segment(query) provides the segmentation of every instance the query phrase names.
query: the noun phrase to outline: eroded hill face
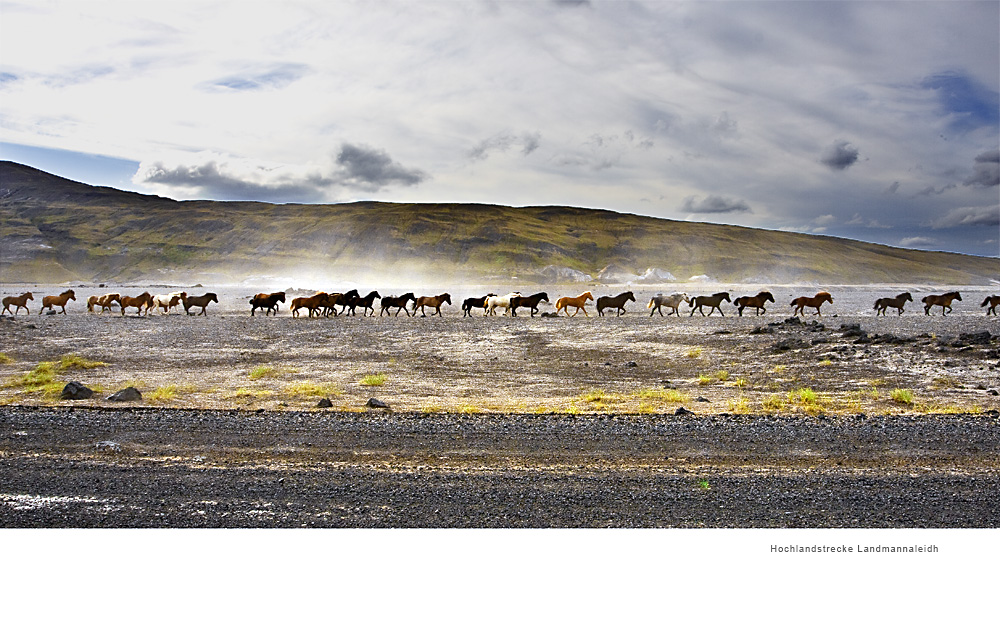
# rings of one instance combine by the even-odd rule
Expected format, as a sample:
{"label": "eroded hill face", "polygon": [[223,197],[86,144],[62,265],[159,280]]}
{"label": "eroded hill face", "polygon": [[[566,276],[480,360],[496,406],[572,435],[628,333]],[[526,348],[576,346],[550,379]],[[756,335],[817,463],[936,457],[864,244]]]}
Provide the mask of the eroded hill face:
{"label": "eroded hill face", "polygon": [[4,281],[62,282],[68,280],[197,279],[211,281],[243,281],[246,277],[315,271],[345,273],[413,274],[452,281],[496,277],[545,282],[549,272],[584,280],[610,273],[620,279],[655,271],[683,280],[703,275],[725,282],[818,282],[822,283],[919,282],[950,284],[986,284],[1000,272],[999,259],[899,249],[850,240],[711,224],[674,221],[599,210],[564,207],[511,207],[475,204],[411,204],[364,202],[330,205],[271,204],[251,202],[177,201],[73,182],[9,161],[0,163],[0,277]]}

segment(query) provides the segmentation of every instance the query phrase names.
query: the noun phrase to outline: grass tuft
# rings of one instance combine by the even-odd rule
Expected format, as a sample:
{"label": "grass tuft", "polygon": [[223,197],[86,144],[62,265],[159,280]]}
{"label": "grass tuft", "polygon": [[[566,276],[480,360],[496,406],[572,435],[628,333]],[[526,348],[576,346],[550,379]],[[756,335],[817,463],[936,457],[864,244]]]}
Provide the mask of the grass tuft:
{"label": "grass tuft", "polygon": [[387,375],[380,373],[375,374],[370,374],[363,377],[359,382],[360,385],[365,386],[381,386],[385,384],[387,380]]}

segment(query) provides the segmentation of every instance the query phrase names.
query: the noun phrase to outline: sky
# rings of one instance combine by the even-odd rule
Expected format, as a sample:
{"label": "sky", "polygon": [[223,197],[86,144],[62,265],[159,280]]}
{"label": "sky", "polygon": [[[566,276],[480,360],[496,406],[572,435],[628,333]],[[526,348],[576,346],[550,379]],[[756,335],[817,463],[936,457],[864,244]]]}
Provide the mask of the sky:
{"label": "sky", "polygon": [[333,203],[363,200],[579,206],[657,217],[831,235],[903,247],[1000,256],[1000,2],[808,2],[392,1],[254,2],[82,2],[0,2],[0,156],[83,182],[182,199]]}

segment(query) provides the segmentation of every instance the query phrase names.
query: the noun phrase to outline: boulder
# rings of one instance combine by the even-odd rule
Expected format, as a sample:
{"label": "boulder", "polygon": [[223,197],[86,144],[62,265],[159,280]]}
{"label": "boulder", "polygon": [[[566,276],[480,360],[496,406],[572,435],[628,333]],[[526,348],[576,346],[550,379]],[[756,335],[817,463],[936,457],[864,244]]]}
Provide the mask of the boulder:
{"label": "boulder", "polygon": [[585,273],[566,267],[558,267],[554,265],[550,265],[545,267],[538,272],[539,281],[543,283],[570,282],[588,282],[594,280],[591,276]]}
{"label": "boulder", "polygon": [[61,399],[68,400],[83,400],[91,398],[93,395],[93,391],[77,381],[70,381],[64,388],[61,395]]}
{"label": "boulder", "polygon": [[631,282],[637,278],[636,274],[618,265],[612,264],[607,266],[598,273],[597,280],[603,283],[616,284]]}
{"label": "boulder", "polygon": [[389,409],[390,407],[388,404],[378,399],[373,397],[368,400],[366,404],[367,408],[384,409]]}
{"label": "boulder", "polygon": [[331,408],[333,405],[330,399],[324,398],[317,403],[316,408]]}
{"label": "boulder", "polygon": [[140,392],[135,388],[130,386],[115,393],[107,398],[108,401],[124,402],[137,401],[141,400],[142,396]]}
{"label": "boulder", "polygon": [[676,281],[677,278],[672,274],[670,272],[655,268],[648,268],[644,273],[636,278],[636,281],[644,283],[654,283]]}

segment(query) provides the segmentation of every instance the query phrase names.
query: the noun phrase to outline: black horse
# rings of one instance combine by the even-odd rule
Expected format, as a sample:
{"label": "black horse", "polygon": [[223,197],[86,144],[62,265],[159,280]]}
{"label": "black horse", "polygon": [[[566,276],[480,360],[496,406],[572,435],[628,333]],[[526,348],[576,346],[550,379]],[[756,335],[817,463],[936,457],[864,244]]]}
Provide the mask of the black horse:
{"label": "black horse", "polygon": [[624,306],[627,301],[636,301],[633,292],[629,291],[613,297],[605,296],[600,297],[595,301],[599,316],[603,316],[604,309],[609,308],[617,308],[616,317],[625,313]]}
{"label": "black horse", "polygon": [[474,308],[481,308],[485,309],[486,298],[497,295],[494,292],[481,297],[466,298],[463,303],[462,307],[463,311],[463,317],[471,317],[471,310]]}
{"label": "black horse", "polygon": [[260,308],[265,309],[265,316],[273,312],[276,316],[278,304],[286,302],[285,292],[277,292],[268,294],[262,293],[257,294],[250,300],[251,308],[251,315],[255,317],[255,311]]}
{"label": "black horse", "polygon": [[397,308],[395,315],[398,316],[399,310],[404,310],[409,317],[411,315],[406,305],[410,302],[416,302],[415,293],[409,292],[399,296],[386,296],[381,299],[381,307],[380,316],[384,313],[389,315],[392,308]]}
{"label": "black horse", "polygon": [[512,316],[516,317],[516,308],[531,308],[530,316],[533,317],[539,312],[538,305],[542,300],[550,302],[546,292],[540,292],[529,296],[516,296],[511,298],[509,307]]}

